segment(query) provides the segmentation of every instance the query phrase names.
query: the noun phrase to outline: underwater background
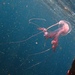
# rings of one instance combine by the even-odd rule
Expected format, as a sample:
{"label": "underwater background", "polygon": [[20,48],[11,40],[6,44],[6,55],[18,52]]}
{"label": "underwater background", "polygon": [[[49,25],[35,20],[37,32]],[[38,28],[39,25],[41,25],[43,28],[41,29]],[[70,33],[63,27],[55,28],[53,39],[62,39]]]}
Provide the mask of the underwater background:
{"label": "underwater background", "polygon": [[[70,69],[73,59],[75,59],[75,12],[75,1],[73,0],[0,0],[0,75],[56,75],[66,75],[68,70],[69,69]],[[46,28],[60,21],[61,20],[65,20],[71,23],[71,27],[72,29],[70,33],[64,36],[59,37],[58,46],[54,52],[51,47],[51,39],[46,40],[42,33],[36,36],[33,35],[36,34],[40,32],[37,28],[40,27],[46,27]],[[29,23],[31,20],[33,23]],[[57,28],[53,28],[54,30]],[[38,25],[35,25],[36,23]],[[35,24],[33,24],[34,22]]]}

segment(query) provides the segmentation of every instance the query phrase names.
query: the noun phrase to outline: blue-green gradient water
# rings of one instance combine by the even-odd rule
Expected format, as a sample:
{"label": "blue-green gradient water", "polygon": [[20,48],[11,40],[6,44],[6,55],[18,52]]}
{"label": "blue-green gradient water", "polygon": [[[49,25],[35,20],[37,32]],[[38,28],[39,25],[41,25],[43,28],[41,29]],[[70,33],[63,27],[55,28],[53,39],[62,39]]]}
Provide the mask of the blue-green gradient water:
{"label": "blue-green gradient water", "polygon": [[[65,75],[67,74],[67,70],[70,69],[72,62],[75,57],[75,13],[74,15],[75,9],[75,1],[73,0],[0,0],[0,75]],[[33,35],[36,34],[40,32],[37,28],[40,27],[46,27],[46,28],[51,25],[56,23],[61,20],[65,20],[71,23],[72,31],[68,34],[59,38],[58,47],[57,46],[55,53],[51,48],[51,39],[46,40],[42,33],[26,41],[24,41]],[[31,20],[35,23],[39,25],[37,26],[31,23],[29,23],[29,20],[35,18],[41,18],[46,20],[47,21],[41,20]],[[48,50],[48,49],[50,48],[50,50],[49,51],[45,51]],[[57,28],[53,28],[54,30]]]}

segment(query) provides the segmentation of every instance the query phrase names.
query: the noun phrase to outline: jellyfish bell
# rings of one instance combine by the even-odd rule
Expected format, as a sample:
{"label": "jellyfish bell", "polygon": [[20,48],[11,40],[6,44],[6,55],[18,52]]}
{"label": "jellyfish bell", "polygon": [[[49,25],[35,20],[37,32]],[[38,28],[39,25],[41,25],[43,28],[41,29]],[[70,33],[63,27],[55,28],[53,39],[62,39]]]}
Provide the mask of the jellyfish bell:
{"label": "jellyfish bell", "polygon": [[61,20],[57,23],[59,24],[58,27],[63,30],[62,34],[60,35],[64,35],[62,36],[66,35],[71,32],[72,28],[70,23],[69,22],[64,20]]}

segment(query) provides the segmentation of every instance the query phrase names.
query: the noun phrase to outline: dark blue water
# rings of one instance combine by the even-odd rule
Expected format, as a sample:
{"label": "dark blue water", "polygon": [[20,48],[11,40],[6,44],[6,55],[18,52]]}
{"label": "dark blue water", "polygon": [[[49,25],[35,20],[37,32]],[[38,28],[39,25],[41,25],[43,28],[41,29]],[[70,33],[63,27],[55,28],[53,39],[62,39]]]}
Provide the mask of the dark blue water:
{"label": "dark blue water", "polygon": [[[69,13],[67,14],[73,15],[67,11],[62,12],[60,11],[58,14],[56,10],[57,16],[56,14],[53,13],[53,11],[50,10],[50,6],[46,6],[42,1],[34,0],[5,0],[1,0],[0,3],[0,75],[56,75],[66,75],[68,69],[70,69],[71,65],[72,62],[75,57],[75,31],[73,30],[75,26],[74,25],[74,17],[68,17],[67,15],[66,19],[64,14],[63,13],[65,13]],[[43,37],[43,33],[36,36],[26,41],[25,40],[34,34],[35,34],[41,31],[37,30],[37,26],[33,25],[34,24],[29,24],[29,20],[32,18],[41,18],[46,19],[46,21],[42,20],[38,20],[34,21],[40,27],[46,27],[46,28],[51,25],[54,24],[60,20],[63,19],[70,21],[72,26],[73,27],[71,32],[65,36],[63,36],[59,38],[59,42],[58,47],[57,47],[55,52],[51,51],[53,50],[51,49],[49,51],[38,54],[35,54],[46,50],[52,47],[50,42],[51,42],[50,38],[49,40],[47,40]],[[74,3],[70,2],[71,3],[70,8],[72,8],[73,4]],[[59,13],[61,13],[63,14],[59,17]],[[73,9],[71,10],[75,9],[73,6]],[[44,45],[45,43],[45,47]]]}

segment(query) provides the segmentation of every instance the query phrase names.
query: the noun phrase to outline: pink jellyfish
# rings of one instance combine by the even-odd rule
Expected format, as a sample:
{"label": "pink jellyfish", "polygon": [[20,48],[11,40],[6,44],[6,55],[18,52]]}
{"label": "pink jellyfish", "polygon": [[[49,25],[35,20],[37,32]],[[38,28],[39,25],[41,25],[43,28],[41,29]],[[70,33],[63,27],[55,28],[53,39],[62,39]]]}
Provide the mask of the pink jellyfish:
{"label": "pink jellyfish", "polygon": [[[53,40],[51,42],[53,51],[54,50],[55,50],[58,44],[58,39],[60,35],[65,35],[71,32],[71,28],[72,30],[70,23],[69,22],[64,20],[60,20],[59,22],[53,25],[48,27],[49,28],[38,28],[38,29],[43,31],[44,32],[44,36],[48,39],[49,38],[53,38]],[[58,29],[49,33],[47,30],[55,26],[58,25]]]}
{"label": "pink jellyfish", "polygon": [[[42,19],[38,18],[33,18],[29,20],[29,23],[31,23],[37,26],[38,26],[38,30],[41,30],[42,32],[38,32],[40,33],[35,34],[24,40],[13,42],[9,42],[9,44],[20,43],[25,42],[34,37],[42,33],[43,31],[44,32],[44,35],[47,39],[52,38],[53,40],[51,42],[53,51],[54,50],[55,50],[58,44],[58,39],[60,35],[66,35],[71,32],[72,28],[71,29],[71,25],[68,21],[62,20],[61,20],[55,24],[52,25],[47,28],[41,28],[36,24],[33,22],[31,21],[36,20],[41,20],[45,21],[47,20],[40,18]],[[59,28],[51,32],[48,32],[49,29],[55,26],[59,26],[57,27]],[[3,44],[8,44],[6,43],[0,43],[0,45]]]}

